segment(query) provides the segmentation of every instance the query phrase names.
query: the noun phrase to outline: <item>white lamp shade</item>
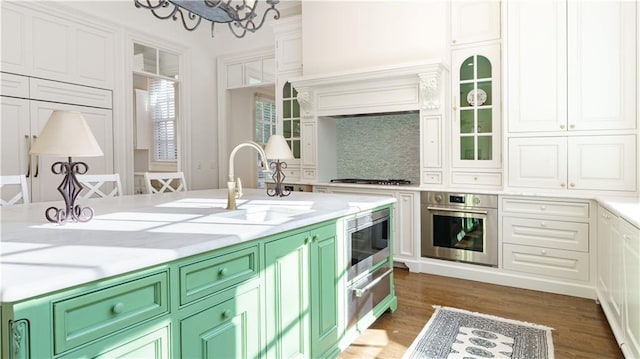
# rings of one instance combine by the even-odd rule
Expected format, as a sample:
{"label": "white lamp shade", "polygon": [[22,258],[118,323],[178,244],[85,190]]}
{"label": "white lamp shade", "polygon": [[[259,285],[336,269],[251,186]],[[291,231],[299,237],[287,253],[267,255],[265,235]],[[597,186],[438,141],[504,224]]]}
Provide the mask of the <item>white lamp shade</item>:
{"label": "white lamp shade", "polygon": [[30,152],[31,154],[55,156],[74,157],[92,157],[103,156],[103,152],[81,113],[76,111],[68,111],[54,110],[34,144]]}
{"label": "white lamp shade", "polygon": [[295,158],[291,150],[282,135],[275,134],[270,136],[268,141],[265,147],[265,152],[268,159],[290,159]]}

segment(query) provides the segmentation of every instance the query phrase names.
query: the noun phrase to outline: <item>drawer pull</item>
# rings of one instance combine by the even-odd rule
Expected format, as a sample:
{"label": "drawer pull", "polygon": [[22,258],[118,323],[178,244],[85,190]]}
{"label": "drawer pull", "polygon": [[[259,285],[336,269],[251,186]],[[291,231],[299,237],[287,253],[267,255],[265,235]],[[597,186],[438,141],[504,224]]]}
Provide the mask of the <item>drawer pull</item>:
{"label": "drawer pull", "polygon": [[223,277],[227,275],[228,274],[228,270],[225,266],[224,268],[221,268],[218,272],[220,277]]}
{"label": "drawer pull", "polygon": [[230,318],[232,313],[231,310],[228,309],[224,310],[221,314],[221,315],[223,319],[227,319]]}
{"label": "drawer pull", "polygon": [[123,312],[125,307],[124,303],[120,302],[119,302],[114,305],[113,305],[112,309],[111,309],[114,314],[119,314]]}

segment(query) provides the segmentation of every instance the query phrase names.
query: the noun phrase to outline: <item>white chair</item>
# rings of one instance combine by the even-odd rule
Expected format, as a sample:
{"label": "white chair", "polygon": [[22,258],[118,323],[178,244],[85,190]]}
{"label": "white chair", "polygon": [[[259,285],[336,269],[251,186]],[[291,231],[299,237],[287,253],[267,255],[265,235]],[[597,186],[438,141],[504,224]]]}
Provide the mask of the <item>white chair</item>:
{"label": "white chair", "polygon": [[147,189],[147,193],[153,194],[158,193],[187,191],[186,181],[183,172],[145,172],[144,176]]}
{"label": "white chair", "polygon": [[[114,174],[79,175],[76,176],[77,179],[84,187],[78,198],[98,198],[122,196],[123,192],[119,174]],[[111,184],[113,187],[107,186]]]}
{"label": "white chair", "polygon": [[14,175],[12,176],[0,176],[0,189],[6,185],[16,185],[20,186],[19,190],[13,189],[7,190],[6,188],[2,191],[2,195],[13,196],[8,201],[0,197],[0,205],[5,206],[17,204],[21,199],[23,204],[27,204],[30,203],[29,196],[29,191],[25,175]]}

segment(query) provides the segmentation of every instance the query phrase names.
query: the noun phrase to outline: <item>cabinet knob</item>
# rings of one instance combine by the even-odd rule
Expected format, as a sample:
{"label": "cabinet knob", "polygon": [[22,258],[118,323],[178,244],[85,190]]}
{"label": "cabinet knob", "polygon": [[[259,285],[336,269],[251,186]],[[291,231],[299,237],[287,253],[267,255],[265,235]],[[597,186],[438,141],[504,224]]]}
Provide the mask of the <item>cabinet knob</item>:
{"label": "cabinet knob", "polygon": [[566,188],[566,184],[564,182],[559,185],[564,188],[565,186]]}
{"label": "cabinet knob", "polygon": [[306,237],[304,240],[304,244],[308,244],[309,243],[311,239],[310,237]]}
{"label": "cabinet knob", "polygon": [[569,128],[570,126],[570,129],[574,129],[575,127],[575,125],[574,124],[570,124]]}
{"label": "cabinet knob", "polygon": [[452,44],[456,44],[456,40],[454,38],[452,41]]}
{"label": "cabinet knob", "polygon": [[228,268],[224,267],[220,269],[219,268],[218,274],[219,272],[219,276],[223,277],[227,275],[228,273]]}
{"label": "cabinet knob", "polygon": [[541,227],[545,227],[548,225],[544,222],[541,222],[540,225]]}
{"label": "cabinet knob", "polygon": [[546,206],[545,205],[541,205],[540,208],[542,210],[546,210]]}
{"label": "cabinet knob", "polygon": [[114,314],[119,314],[123,312],[125,307],[124,303],[120,302],[119,302],[114,305],[113,306],[111,309]]}
{"label": "cabinet knob", "polygon": [[224,310],[221,314],[221,317],[224,319],[230,318],[232,313],[230,309],[228,309]]}
{"label": "cabinet knob", "polygon": [[560,129],[565,129],[565,125],[563,124],[561,124],[560,127]]}
{"label": "cabinet knob", "polygon": [[317,235],[313,235],[311,239],[312,242],[317,242],[318,238],[318,237]]}
{"label": "cabinet knob", "polygon": [[473,180],[476,181],[478,180],[478,177],[473,177]]}
{"label": "cabinet knob", "polygon": [[547,253],[546,250],[541,250],[541,255],[546,256]]}
{"label": "cabinet knob", "polygon": [[570,185],[569,183],[570,187],[575,187],[575,183],[570,183]]}

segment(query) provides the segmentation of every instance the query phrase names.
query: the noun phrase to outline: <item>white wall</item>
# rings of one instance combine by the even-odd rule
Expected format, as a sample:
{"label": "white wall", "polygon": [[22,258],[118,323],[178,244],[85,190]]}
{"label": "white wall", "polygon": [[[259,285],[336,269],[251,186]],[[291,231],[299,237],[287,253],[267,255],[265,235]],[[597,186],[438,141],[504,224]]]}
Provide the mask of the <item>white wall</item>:
{"label": "white wall", "polygon": [[304,76],[333,72],[354,70],[364,67],[371,67],[428,60],[438,58],[448,63],[449,6],[446,0],[387,0],[383,1],[302,1],[302,32]]}

